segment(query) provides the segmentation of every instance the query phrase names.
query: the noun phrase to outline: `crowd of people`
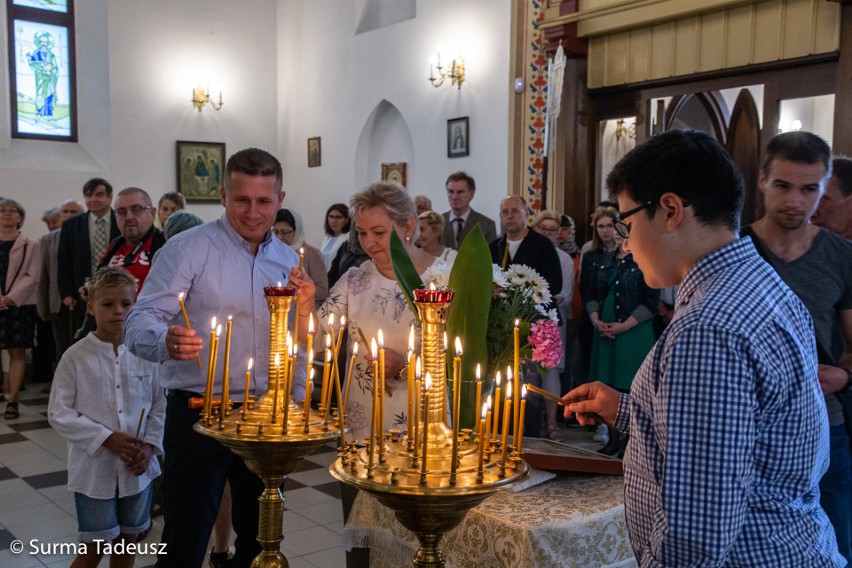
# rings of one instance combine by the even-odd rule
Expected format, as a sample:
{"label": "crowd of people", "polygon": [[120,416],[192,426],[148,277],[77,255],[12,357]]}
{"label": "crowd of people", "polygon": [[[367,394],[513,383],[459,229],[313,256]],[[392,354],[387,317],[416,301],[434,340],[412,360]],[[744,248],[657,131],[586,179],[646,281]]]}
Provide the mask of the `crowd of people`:
{"label": "crowd of people", "polygon": [[[601,202],[591,215],[592,241],[578,246],[574,218],[552,210],[532,214],[522,196],[510,195],[499,202],[497,222],[470,207],[477,191],[474,178],[463,171],[450,174],[445,182],[448,210],[440,214],[422,194],[413,198],[397,184],[379,182],[326,209],[320,246],[307,244],[302,214],[285,205],[279,160],[261,149],[242,150],[228,160],[222,186],[223,216],[208,224],[188,211],[181,193],[163,193],[156,205],[145,190],[133,186],[117,191],[102,177],[85,182],[82,204],[71,198],[42,216],[49,232],[36,242],[21,235],[26,210],[14,199],[0,199],[0,347],[4,355],[5,420],[18,419],[26,349],[54,349],[33,359],[53,363],[40,373],[52,376],[49,421],[69,443],[69,488],[75,492],[81,539],[133,540],[149,528],[151,514],[165,513],[164,541],[169,548],[157,566],[201,566],[212,531],[216,537],[210,566],[248,566],[257,553],[257,499],[264,486],[237,455],[192,428],[199,415],[187,402],[203,394],[206,378],[195,362],[209,347],[185,323],[175,296],[182,291],[189,320],[200,324],[226,312],[233,317],[232,360],[257,362],[249,392],[261,395],[268,383],[268,316],[262,287],[283,280],[298,289],[296,335],[303,340],[312,313],[321,327],[332,313],[369,337],[384,329],[387,383],[384,428],[405,428],[406,384],[404,371],[409,327],[417,322],[397,284],[390,256],[390,236],[395,230],[419,274],[439,264],[452,264],[465,237],[478,225],[499,268],[521,263],[535,270],[549,286],[564,353],[558,365],[541,373],[530,364],[523,379],[567,401],[564,416],[553,402],[532,394],[527,400],[526,435],[560,440],[569,419],[592,430],[602,453],[624,457],[626,510],[633,549],[643,565],[690,565],[717,559],[751,565],[841,566],[852,558],[852,461],[850,457],[852,324],[852,159],[833,157],[826,142],[807,132],[780,134],[769,143],[759,180],[766,215],[741,231],[742,178],[722,149],[708,135],[676,130],[651,139],[622,158],[606,179],[614,201]],[[348,415],[355,440],[366,438],[373,381],[368,350],[362,349],[352,371]],[[296,376],[292,397],[304,398],[305,376]],[[344,509],[347,514],[355,495],[344,488]],[[348,559],[351,566],[366,562],[357,550]],[[231,528],[236,535],[234,554],[227,552]],[[78,566],[96,565],[99,558],[83,558]],[[796,538],[773,538],[782,529]]]}

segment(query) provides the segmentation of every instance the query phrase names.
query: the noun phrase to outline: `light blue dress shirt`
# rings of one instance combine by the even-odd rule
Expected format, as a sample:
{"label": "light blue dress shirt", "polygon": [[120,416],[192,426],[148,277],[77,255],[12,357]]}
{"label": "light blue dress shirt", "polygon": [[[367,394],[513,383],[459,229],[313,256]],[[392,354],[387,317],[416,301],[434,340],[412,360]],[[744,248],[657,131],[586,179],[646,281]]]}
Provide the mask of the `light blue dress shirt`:
{"label": "light blue dress shirt", "polygon": [[[254,395],[267,391],[270,318],[263,287],[285,283],[292,267],[298,265],[299,257],[291,248],[268,233],[256,255],[252,254],[249,243],[234,230],[224,214],[219,220],[183,232],[170,239],[158,253],[136,303],[125,319],[124,340],[131,352],[144,359],[162,363],[160,384],[165,388],[204,393],[206,380],[211,320],[215,315],[222,325],[213,396],[221,396],[224,360],[225,326],[229,315],[233,317],[230,353],[230,395],[242,400],[248,358],[255,358],[250,390]],[[198,368],[195,360],[177,361],[170,358],[164,340],[170,325],[185,325],[178,300],[179,292],[185,292],[184,300],[191,326],[205,342],[201,352],[202,368]],[[292,393],[295,400],[303,399],[305,381],[304,352],[302,348],[299,355]],[[290,311],[291,330],[296,305]]]}

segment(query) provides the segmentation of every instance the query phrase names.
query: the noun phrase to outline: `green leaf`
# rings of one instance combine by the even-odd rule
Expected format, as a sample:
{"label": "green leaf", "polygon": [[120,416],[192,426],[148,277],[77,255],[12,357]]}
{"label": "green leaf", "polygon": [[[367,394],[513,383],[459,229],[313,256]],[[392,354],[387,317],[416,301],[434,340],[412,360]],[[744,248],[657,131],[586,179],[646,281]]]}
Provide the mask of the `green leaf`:
{"label": "green leaf", "polygon": [[419,313],[414,303],[413,290],[423,288],[423,282],[402,241],[399,237],[394,229],[390,237],[390,255],[393,269],[400,287],[408,303],[418,322],[420,321]]}
{"label": "green leaf", "polygon": [[[473,427],[480,410],[478,401],[474,401],[475,395],[475,369],[477,362],[482,366],[483,393],[487,392],[487,380],[488,352],[486,338],[491,297],[493,287],[491,254],[481,229],[478,224],[464,239],[454,263],[449,280],[449,289],[455,291],[453,306],[449,313],[447,325],[447,331],[451,352],[455,337],[460,337],[463,344],[462,369],[463,384],[460,423],[462,428]],[[452,379],[452,357],[448,357],[448,378]]]}

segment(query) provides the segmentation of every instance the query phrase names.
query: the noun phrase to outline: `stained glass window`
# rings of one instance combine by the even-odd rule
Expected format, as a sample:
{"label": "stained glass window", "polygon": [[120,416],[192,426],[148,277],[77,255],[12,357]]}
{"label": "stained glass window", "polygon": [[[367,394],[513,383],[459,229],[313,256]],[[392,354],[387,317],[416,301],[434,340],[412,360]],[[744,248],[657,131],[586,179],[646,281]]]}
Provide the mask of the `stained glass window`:
{"label": "stained glass window", "polygon": [[16,138],[28,138],[73,141],[77,140],[76,91],[74,49],[73,0],[7,0],[9,33],[12,43],[9,57],[12,98],[12,136]]}

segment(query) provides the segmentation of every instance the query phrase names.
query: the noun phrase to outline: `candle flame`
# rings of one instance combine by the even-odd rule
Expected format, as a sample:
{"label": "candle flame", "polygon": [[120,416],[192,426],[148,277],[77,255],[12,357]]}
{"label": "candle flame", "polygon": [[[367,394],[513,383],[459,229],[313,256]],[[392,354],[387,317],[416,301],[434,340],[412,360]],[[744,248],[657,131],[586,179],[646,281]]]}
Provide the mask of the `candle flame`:
{"label": "candle flame", "polygon": [[280,366],[280,355],[277,353],[275,354],[274,363],[276,367]]}
{"label": "candle flame", "polygon": [[315,368],[311,368],[309,374],[309,380],[313,381],[315,372]]}
{"label": "candle flame", "polygon": [[216,327],[216,317],[214,316],[211,321],[211,330],[214,331],[215,331]]}
{"label": "candle flame", "polygon": [[445,331],[443,335],[443,339],[444,351],[446,352],[448,348],[448,341],[447,334]]}
{"label": "candle flame", "polygon": [[297,355],[298,349],[298,345],[297,343],[293,343],[292,346],[290,354],[291,357],[296,357]]}
{"label": "candle flame", "polygon": [[462,353],[462,346],[460,338],[457,336],[455,339],[455,343],[456,355],[457,357],[461,357]]}
{"label": "candle flame", "polygon": [[287,352],[289,353],[292,349],[292,337],[290,333],[288,331],[285,342]]}
{"label": "candle flame", "polygon": [[249,359],[248,368],[247,370],[250,372],[253,366],[253,357]]}
{"label": "candle flame", "polygon": [[486,418],[488,406],[488,403],[484,403],[482,407],[481,418],[482,419],[484,420]]}
{"label": "candle flame", "polygon": [[511,382],[507,382],[506,393],[506,399],[508,400],[512,399],[512,384]]}
{"label": "candle flame", "polygon": [[507,366],[507,372],[506,370],[507,378],[507,383],[511,383],[512,379],[513,379],[513,375],[511,366]]}
{"label": "candle flame", "polygon": [[496,374],[496,378],[495,381],[496,387],[500,387],[501,383],[501,379],[502,379],[500,371],[498,370]]}
{"label": "candle flame", "polygon": [[490,410],[492,407],[492,399],[490,393],[487,397],[486,404],[487,408]]}
{"label": "candle flame", "polygon": [[371,339],[371,352],[373,359],[377,358],[377,354],[378,350],[376,341],[375,337]]}
{"label": "candle flame", "polygon": [[309,324],[308,331],[309,335],[314,333],[314,328],[313,313],[309,314]]}
{"label": "candle flame", "polygon": [[383,349],[384,347],[383,333],[381,329],[379,329],[378,332],[378,345],[380,349]]}
{"label": "candle flame", "polygon": [[527,395],[527,387],[525,383],[522,388],[522,392],[521,397],[523,399],[525,399]]}
{"label": "candle flame", "polygon": [[299,252],[300,256],[303,256],[304,254],[304,248],[302,247],[300,247]]}
{"label": "candle flame", "polygon": [[221,333],[221,324],[218,324],[216,327],[216,335],[217,339],[218,339]]}
{"label": "candle flame", "polygon": [[228,322],[231,322],[232,320],[232,315],[229,315],[228,318]]}
{"label": "candle flame", "polygon": [[334,314],[332,313],[329,314],[328,322],[328,326],[329,328],[333,326],[334,322]]}
{"label": "candle flame", "polygon": [[421,374],[421,358],[417,357],[415,365],[415,378],[416,380],[420,380]]}
{"label": "candle flame", "polygon": [[517,328],[519,325],[519,319],[516,319],[514,324],[514,328],[515,327]]}
{"label": "candle flame", "polygon": [[341,327],[345,327],[346,323],[346,319],[345,316],[341,316],[340,319],[340,325]]}
{"label": "candle flame", "polygon": [[326,353],[325,358],[325,363],[327,364],[331,362],[332,360],[332,354],[330,350],[328,348],[325,353]]}
{"label": "candle flame", "polygon": [[353,346],[353,356],[357,355],[358,351],[358,344],[356,341]]}
{"label": "candle flame", "polygon": [[409,349],[413,354],[414,350],[414,343],[415,333],[414,326],[412,325],[410,327],[409,341],[408,343]]}
{"label": "candle flame", "polygon": [[424,388],[427,393],[430,391],[432,383],[432,379],[430,374],[431,373],[427,372],[425,378]]}
{"label": "candle flame", "polygon": [[326,348],[327,350],[330,349],[331,345],[331,333],[329,332],[327,332],[326,337]]}
{"label": "candle flame", "polygon": [[277,283],[277,287],[279,288],[283,287],[281,281],[278,281]]}
{"label": "candle flame", "polygon": [[434,282],[431,282],[430,285],[430,290],[436,290],[436,287]]}
{"label": "candle flame", "polygon": [[179,299],[182,300],[183,300],[185,296],[184,292],[180,292],[179,295]]}
{"label": "candle flame", "polygon": [[477,381],[481,381],[481,367],[479,363],[478,363],[476,367],[475,375]]}
{"label": "candle flame", "polygon": [[308,361],[313,362],[314,355],[314,351],[312,350],[311,349],[308,353]]}

